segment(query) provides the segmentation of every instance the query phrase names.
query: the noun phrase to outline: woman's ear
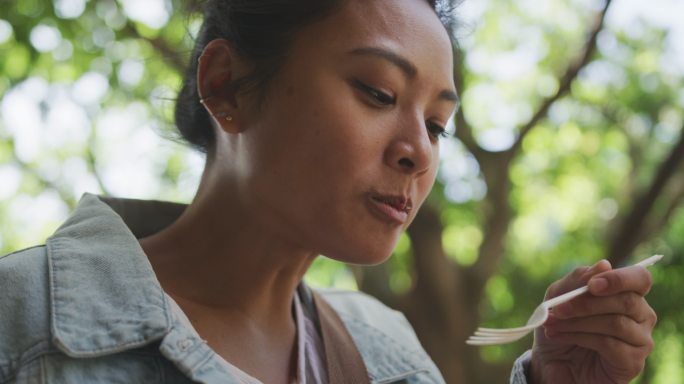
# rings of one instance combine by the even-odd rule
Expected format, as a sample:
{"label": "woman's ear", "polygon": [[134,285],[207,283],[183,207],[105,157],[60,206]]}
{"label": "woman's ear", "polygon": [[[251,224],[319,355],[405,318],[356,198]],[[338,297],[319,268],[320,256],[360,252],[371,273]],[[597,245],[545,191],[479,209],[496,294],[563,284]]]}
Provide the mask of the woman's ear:
{"label": "woman's ear", "polygon": [[200,101],[211,117],[218,128],[227,133],[237,133],[241,131],[240,127],[239,110],[234,88],[230,85],[237,78],[236,73],[241,71],[239,61],[235,52],[229,42],[223,39],[215,39],[208,43],[199,57],[197,75],[197,84]]}

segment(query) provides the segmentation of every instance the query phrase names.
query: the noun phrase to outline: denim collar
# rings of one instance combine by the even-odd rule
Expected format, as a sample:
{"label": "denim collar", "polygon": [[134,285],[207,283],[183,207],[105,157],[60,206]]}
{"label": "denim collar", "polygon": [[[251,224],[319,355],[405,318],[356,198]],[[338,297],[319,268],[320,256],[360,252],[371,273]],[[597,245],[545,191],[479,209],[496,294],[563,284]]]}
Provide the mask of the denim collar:
{"label": "denim collar", "polygon": [[[51,308],[51,330],[55,344],[68,355],[75,357],[89,357],[105,355],[143,346],[161,339],[171,328],[170,310],[163,291],[146,256],[139,245],[137,238],[153,232],[156,226],[163,226],[160,220],[146,225],[134,224],[145,222],[134,218],[127,223],[113,209],[117,209],[117,200],[112,200],[109,207],[105,199],[87,193],[82,198],[73,214],[47,241]],[[129,208],[118,213],[145,217],[145,213],[134,200],[125,205]],[[151,202],[147,205],[166,205],[166,212],[181,214],[183,206],[167,203]],[[121,276],[126,277],[126,284],[122,284]]]}
{"label": "denim collar", "polygon": [[[55,345],[66,354],[73,357],[97,357],[133,349],[160,341],[170,334],[173,326],[170,306],[149,262],[137,240],[160,230],[175,220],[185,209],[185,205],[165,202],[109,198],[85,194],[71,216],[47,241],[51,310],[51,329]],[[353,337],[374,383],[384,383],[410,377],[421,372],[433,371],[433,363],[422,353],[402,347],[382,333],[383,314],[379,313],[377,318],[360,320],[359,314],[350,317],[346,310],[353,307],[355,313],[366,306],[357,302],[342,303],[330,296],[330,303],[340,315]],[[378,354],[373,339],[382,341],[391,351]],[[324,290],[320,292],[327,302],[329,294]]]}

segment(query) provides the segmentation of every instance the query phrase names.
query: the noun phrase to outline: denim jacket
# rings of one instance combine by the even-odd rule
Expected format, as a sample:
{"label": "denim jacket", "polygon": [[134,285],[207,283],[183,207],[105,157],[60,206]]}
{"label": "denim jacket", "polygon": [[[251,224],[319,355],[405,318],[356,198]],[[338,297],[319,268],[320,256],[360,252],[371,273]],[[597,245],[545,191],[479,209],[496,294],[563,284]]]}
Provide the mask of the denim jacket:
{"label": "denim jacket", "polygon": [[[184,205],[158,202],[100,198],[93,195],[85,195],[72,215],[44,244],[0,258],[0,384],[67,383],[238,383],[237,379],[227,372],[206,343],[195,336],[191,329],[172,320],[170,305],[147,259],[136,239],[156,232],[176,219],[184,209]],[[327,289],[318,291],[339,315],[352,337],[363,359],[372,383],[444,383],[443,378],[420,344],[410,325],[400,313],[361,293]],[[517,363],[511,378],[512,383],[525,383],[521,364]]]}

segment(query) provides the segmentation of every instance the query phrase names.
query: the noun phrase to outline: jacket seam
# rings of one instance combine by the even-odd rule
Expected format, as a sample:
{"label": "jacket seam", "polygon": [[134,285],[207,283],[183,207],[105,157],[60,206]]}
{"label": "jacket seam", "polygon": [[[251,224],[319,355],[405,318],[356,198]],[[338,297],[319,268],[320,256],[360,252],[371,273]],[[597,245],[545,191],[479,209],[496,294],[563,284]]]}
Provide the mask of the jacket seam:
{"label": "jacket seam", "polygon": [[1,381],[0,380],[0,384],[5,384],[10,382],[8,381],[14,377],[14,375],[10,374],[10,369],[11,365],[8,361],[8,363],[0,363],[0,373],[5,372],[9,373],[7,377],[0,377]]}
{"label": "jacket seam", "polygon": [[397,380],[409,378],[409,377],[414,376],[421,373],[425,373],[429,374],[431,372],[426,368],[420,368],[422,369],[417,369],[397,375],[389,377],[387,377],[377,381],[377,384],[388,384],[393,382]]}
{"label": "jacket seam", "polygon": [[14,255],[21,254],[25,252],[36,248],[44,247],[47,245],[45,244],[40,244],[38,245],[30,246],[30,247],[15,251],[5,255],[0,256],[0,260],[7,258]]}
{"label": "jacket seam", "polygon": [[186,357],[198,352],[205,354],[197,360],[199,361],[191,367],[188,367],[189,371],[189,376],[194,376],[197,371],[202,368],[206,365],[210,363],[215,357],[215,352],[210,348],[206,348],[205,352],[200,350],[204,343],[203,341],[199,343],[198,342],[197,346],[187,353],[185,356]]}
{"label": "jacket seam", "polygon": [[47,368],[45,363],[45,359],[41,359],[39,363],[40,365],[39,370],[40,368],[40,373],[41,383],[47,383],[48,377]]}
{"label": "jacket seam", "polygon": [[[12,380],[17,378],[17,374],[21,367],[27,366],[35,361],[43,358],[49,355],[63,355],[68,356],[58,349],[49,347],[46,349],[42,349],[38,352],[28,353],[28,357],[22,356],[13,363],[12,360],[6,362],[0,363],[0,367],[10,373],[7,377],[2,377],[0,383],[1,384],[9,384]],[[133,355],[139,355],[154,358],[157,370],[163,374],[163,369],[158,361],[160,356],[152,352],[134,351],[123,351],[115,353],[118,353],[126,352]],[[44,362],[40,361],[40,375],[41,379],[40,383],[47,383],[47,375]],[[43,343],[49,343],[48,341],[43,340],[28,348],[28,350],[34,348]],[[11,369],[14,365],[15,369]],[[161,383],[165,382],[163,379]]]}
{"label": "jacket seam", "polygon": [[165,383],[166,381],[166,373],[164,367],[161,362],[157,355],[156,357],[158,357],[153,360],[158,373],[158,383]]}
{"label": "jacket seam", "polygon": [[68,347],[62,343],[59,338],[55,336],[54,340],[55,344],[63,348],[62,352],[71,357],[80,358],[95,357],[101,353],[112,354],[120,353],[128,351],[133,347],[142,347],[158,340],[156,339],[150,339],[145,337],[133,340],[133,341],[117,345],[113,347],[108,347],[93,349],[77,349],[70,347]]}
{"label": "jacket seam", "polygon": [[[18,371],[22,366],[26,366],[38,359],[50,353],[55,353],[55,351],[51,351],[49,345],[50,345],[48,340],[42,340],[25,349],[18,359],[10,360],[6,360],[6,362],[0,365],[4,369],[6,368],[9,375],[3,379],[2,384],[9,383],[11,379],[16,379]],[[37,348],[42,344],[47,344],[47,348]],[[39,351],[32,352],[31,350],[35,348]],[[31,351],[30,354],[26,351]]]}

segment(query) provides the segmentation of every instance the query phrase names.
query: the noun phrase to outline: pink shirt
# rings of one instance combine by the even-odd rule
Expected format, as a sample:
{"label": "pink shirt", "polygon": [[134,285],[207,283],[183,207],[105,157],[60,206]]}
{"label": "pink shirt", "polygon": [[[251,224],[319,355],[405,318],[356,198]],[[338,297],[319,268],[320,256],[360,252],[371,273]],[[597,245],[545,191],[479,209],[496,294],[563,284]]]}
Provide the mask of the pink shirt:
{"label": "pink shirt", "polygon": [[[306,316],[303,310],[299,295],[295,294],[293,302],[294,311],[294,319],[296,324],[297,342],[297,377],[295,383],[300,384],[323,384],[327,382],[327,372],[325,362],[323,343],[321,338],[312,319]],[[239,380],[241,384],[263,384],[262,382],[248,374],[216,354],[217,359],[224,364],[225,368]],[[178,304],[167,294],[167,298],[171,304],[173,319],[180,322],[185,326],[192,330],[193,333],[197,333],[188,318]]]}

